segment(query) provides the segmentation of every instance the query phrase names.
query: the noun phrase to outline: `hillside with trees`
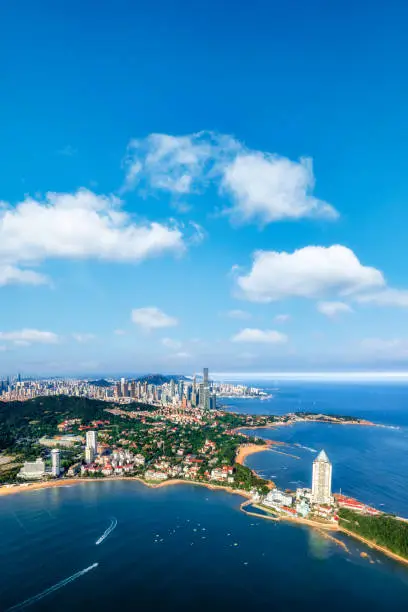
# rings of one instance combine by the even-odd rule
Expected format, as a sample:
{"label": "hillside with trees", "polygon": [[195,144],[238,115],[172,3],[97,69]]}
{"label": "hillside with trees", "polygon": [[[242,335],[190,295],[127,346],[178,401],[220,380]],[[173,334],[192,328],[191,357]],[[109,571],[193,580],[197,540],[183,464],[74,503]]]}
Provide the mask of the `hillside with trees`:
{"label": "hillside with trees", "polygon": [[357,513],[351,510],[342,508],[339,512],[339,522],[340,526],[361,536],[366,539],[371,541],[376,544],[383,547],[400,556],[408,559],[408,523],[400,520],[391,515],[381,515],[377,516],[363,515]]}

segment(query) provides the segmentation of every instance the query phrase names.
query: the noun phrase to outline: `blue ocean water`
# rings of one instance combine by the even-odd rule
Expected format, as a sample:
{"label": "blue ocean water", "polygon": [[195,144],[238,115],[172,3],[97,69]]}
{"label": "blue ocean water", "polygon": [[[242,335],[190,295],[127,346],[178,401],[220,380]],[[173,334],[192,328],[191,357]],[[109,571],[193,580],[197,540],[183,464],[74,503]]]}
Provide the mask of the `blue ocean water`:
{"label": "blue ocean water", "polygon": [[[280,611],[323,609],[329,601],[332,611],[344,610],[345,601],[349,611],[368,609],[375,612],[387,609],[402,610],[408,605],[408,570],[385,557],[371,554],[373,563],[359,557],[357,548],[351,555],[307,528],[290,526],[248,516],[239,511],[240,497],[189,485],[183,485],[151,490],[136,482],[95,482],[10,496],[1,499],[0,511],[1,548],[0,607],[2,611],[32,598],[80,571],[98,563],[94,569],[27,606],[35,612],[57,610],[61,612],[90,609],[105,612],[120,608],[124,610],[246,610],[250,607],[273,608]],[[112,516],[117,520],[117,526],[100,545],[94,544],[111,523]]]}
{"label": "blue ocean water", "polygon": [[[0,497],[0,611],[4,611],[27,601],[26,610],[41,611],[97,610],[103,612],[114,609],[135,610],[246,610],[259,607],[284,611],[321,609],[359,611],[405,610],[408,605],[408,568],[368,549],[356,541],[348,540],[349,554],[311,529],[250,517],[239,511],[240,497],[191,485],[184,485],[150,489],[138,483],[129,482],[96,482]],[[261,430],[262,434],[314,449],[324,445],[334,462],[334,485],[374,503],[379,499],[401,514],[408,515],[405,487],[407,480],[407,427],[408,388],[313,385],[282,386],[269,402],[243,400],[241,410],[277,413],[303,408],[360,415],[378,422],[400,425],[400,429],[330,426],[309,424],[271,431]],[[276,477],[277,484],[293,487],[292,480],[308,484],[313,451],[294,446],[287,449],[301,459],[292,459],[272,452],[260,453],[249,458],[247,464]],[[360,557],[362,550],[369,551],[371,561]],[[106,532],[106,539],[96,544]]]}
{"label": "blue ocean water", "polygon": [[312,462],[317,452],[324,447],[333,464],[333,487],[336,492],[341,491],[384,510],[408,517],[408,385],[322,384],[304,383],[299,385],[283,385],[272,390],[273,398],[265,401],[255,400],[227,400],[231,409],[249,413],[280,414],[296,411],[320,412],[361,417],[387,427],[374,427],[304,423],[268,430],[263,429],[247,432],[255,435],[288,443],[290,447],[279,449],[300,457],[296,459],[270,451],[253,455],[247,459],[247,465],[276,482],[279,487],[294,489],[298,486],[310,486]]}

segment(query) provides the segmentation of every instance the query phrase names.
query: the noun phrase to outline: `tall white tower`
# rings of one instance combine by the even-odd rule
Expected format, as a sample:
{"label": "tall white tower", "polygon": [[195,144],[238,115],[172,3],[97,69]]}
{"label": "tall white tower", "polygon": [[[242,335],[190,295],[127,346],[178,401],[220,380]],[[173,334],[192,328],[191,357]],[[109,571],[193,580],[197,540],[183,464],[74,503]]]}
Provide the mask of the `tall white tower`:
{"label": "tall white tower", "polygon": [[331,488],[332,476],[332,465],[327,455],[323,449],[313,462],[312,487],[312,502],[320,504],[331,504],[332,502]]}
{"label": "tall white tower", "polygon": [[95,456],[97,453],[97,432],[95,431],[87,431],[86,434],[86,447],[91,448]]}
{"label": "tall white tower", "polygon": [[51,470],[52,476],[57,477],[60,475],[61,468],[60,467],[60,450],[58,449],[52,449],[51,452],[51,459],[52,465]]}

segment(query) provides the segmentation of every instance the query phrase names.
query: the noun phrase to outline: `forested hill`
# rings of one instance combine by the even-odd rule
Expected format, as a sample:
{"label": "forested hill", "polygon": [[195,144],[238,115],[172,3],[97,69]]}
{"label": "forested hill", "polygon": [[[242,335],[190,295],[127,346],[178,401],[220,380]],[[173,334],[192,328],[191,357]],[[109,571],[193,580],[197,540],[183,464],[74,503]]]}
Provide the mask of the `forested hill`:
{"label": "forested hill", "polygon": [[138,382],[144,383],[145,381],[149,384],[158,385],[162,385],[168,383],[172,380],[176,381],[183,380],[189,380],[185,376],[181,375],[177,375],[171,376],[160,374],[146,374],[148,375],[141,376],[135,379],[137,383]]}
{"label": "forested hill", "polygon": [[[39,397],[23,402],[0,402],[0,450],[12,447],[16,441],[24,437],[30,438],[57,433],[57,424],[67,418],[80,418],[85,424],[94,420],[112,419],[105,411],[112,404],[99,400],[66,396],[51,396],[49,397]],[[135,402],[126,406],[127,409],[153,409],[150,405]]]}

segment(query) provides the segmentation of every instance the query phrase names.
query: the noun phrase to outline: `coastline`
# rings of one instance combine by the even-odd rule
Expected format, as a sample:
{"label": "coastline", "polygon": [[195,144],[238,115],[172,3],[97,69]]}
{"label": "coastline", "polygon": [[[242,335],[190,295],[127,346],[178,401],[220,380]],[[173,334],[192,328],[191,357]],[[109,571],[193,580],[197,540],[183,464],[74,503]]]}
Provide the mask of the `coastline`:
{"label": "coastline", "polygon": [[8,487],[4,486],[0,488],[0,497],[15,494],[44,489],[48,489],[73,486],[79,484],[86,483],[109,482],[138,482],[150,488],[160,488],[168,486],[183,484],[206,487],[211,490],[222,490],[228,493],[239,495],[249,500],[251,496],[249,492],[239,489],[234,489],[230,487],[203,482],[180,479],[171,479],[156,483],[147,481],[137,476],[132,477],[114,476],[113,477],[95,478],[82,478],[82,477],[30,483],[25,485],[18,485]]}
{"label": "coastline", "polygon": [[237,452],[236,457],[236,463],[243,465],[246,458],[251,455],[256,453],[265,451],[270,449],[275,443],[274,441],[268,441],[261,445],[250,443],[245,443],[240,445]]}
{"label": "coastline", "polygon": [[374,542],[363,537],[358,534],[348,530],[340,526],[339,525],[338,531],[343,533],[351,537],[360,541],[370,548],[376,550],[397,561],[406,565],[408,565],[408,559],[401,556],[380,545],[379,545]]}
{"label": "coastline", "polygon": [[404,558],[388,549],[353,532],[345,529],[337,524],[326,524],[296,517],[297,518],[284,515],[275,517],[271,516],[263,515],[246,510],[246,505],[251,504],[251,495],[246,491],[225,486],[202,482],[177,479],[172,479],[157,483],[150,483],[139,477],[119,477],[106,477],[98,479],[88,478],[72,478],[13,486],[10,487],[4,486],[0,488],[0,497],[9,495],[38,490],[73,486],[79,484],[85,483],[108,482],[138,482],[150,488],[159,488],[181,484],[204,487],[214,491],[219,490],[231,494],[238,495],[245,498],[245,501],[240,504],[239,509],[246,514],[262,519],[287,522],[293,525],[305,526],[314,529],[321,530],[325,532],[332,531],[338,532],[360,541],[367,546],[384,554],[389,558],[408,566],[408,559]]}

